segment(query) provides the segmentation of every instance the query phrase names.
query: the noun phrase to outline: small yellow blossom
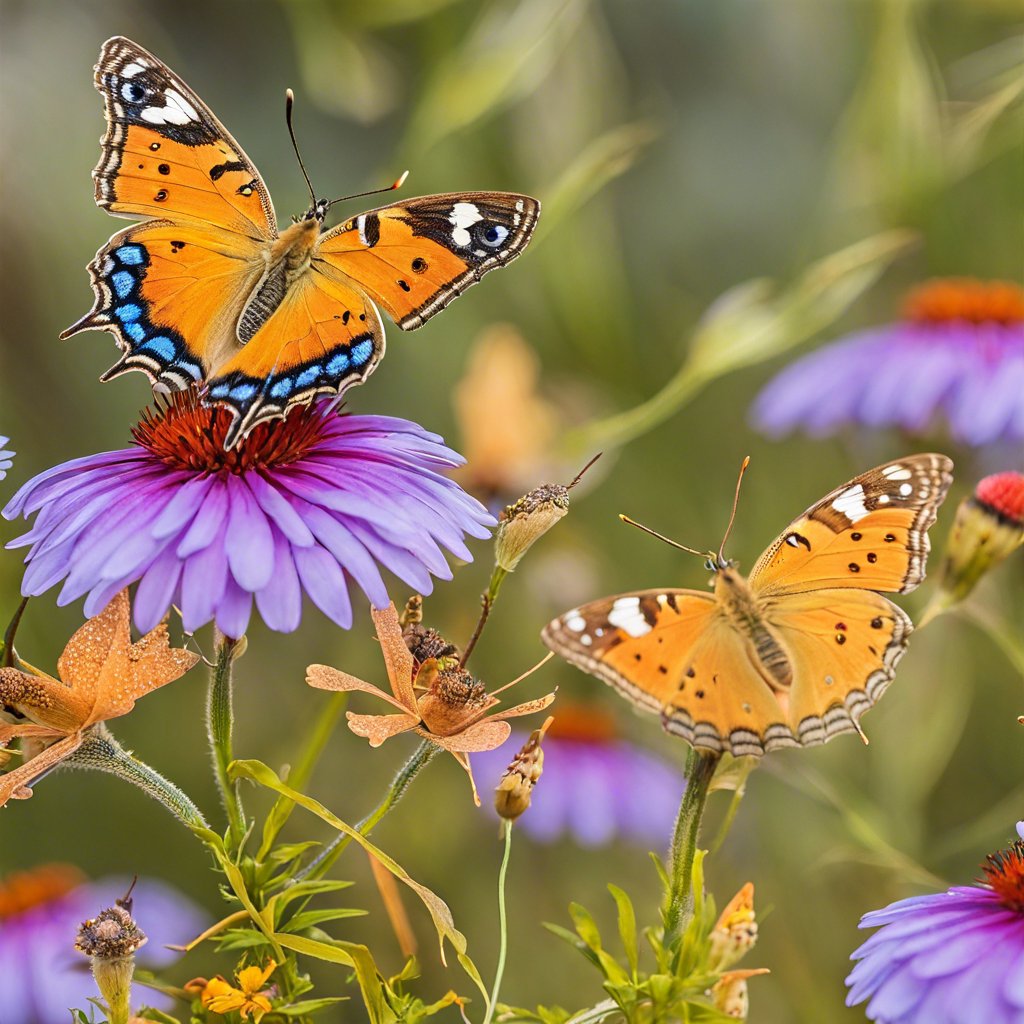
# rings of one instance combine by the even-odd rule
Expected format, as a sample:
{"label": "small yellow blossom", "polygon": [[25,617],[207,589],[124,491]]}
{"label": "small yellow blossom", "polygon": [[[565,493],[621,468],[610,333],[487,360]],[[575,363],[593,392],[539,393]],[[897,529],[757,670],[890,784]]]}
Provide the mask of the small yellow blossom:
{"label": "small yellow blossom", "polygon": [[248,1020],[251,1015],[256,1024],[271,1010],[271,1003],[264,985],[278,965],[272,958],[263,969],[252,965],[236,972],[235,979],[239,987],[232,986],[221,975],[209,980],[196,979],[186,985],[186,989],[198,990],[203,1007],[216,1013],[223,1014],[238,1011],[243,1020]]}

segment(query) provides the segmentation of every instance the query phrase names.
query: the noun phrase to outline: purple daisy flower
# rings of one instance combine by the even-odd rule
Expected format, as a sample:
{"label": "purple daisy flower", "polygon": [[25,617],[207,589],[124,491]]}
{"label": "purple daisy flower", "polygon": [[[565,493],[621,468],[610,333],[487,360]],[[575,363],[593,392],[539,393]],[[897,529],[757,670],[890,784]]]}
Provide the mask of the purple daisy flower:
{"label": "purple daisy flower", "polygon": [[761,391],[751,413],[757,427],[773,437],[800,428],[815,436],[828,435],[851,423],[875,427],[898,427],[916,433],[928,430],[937,421],[946,421],[954,438],[972,446],[1024,440],[1024,288],[1008,282],[983,282],[967,279],[939,279],[921,286],[907,297],[904,321],[855,334],[823,347],[788,366]]}
{"label": "purple daisy flower", "polygon": [[[600,846],[621,837],[647,847],[662,848],[671,832],[685,785],[683,774],[661,759],[618,737],[612,717],[591,705],[556,705],[553,722],[543,738],[544,773],[532,792],[530,807],[515,824],[539,842],[553,842],[568,833],[582,846]],[[472,755],[477,778],[498,781],[508,764],[510,750],[520,750],[529,734],[514,732],[502,748]]]}
{"label": "purple daisy flower", "polygon": [[[68,865],[45,865],[0,879],[0,977],[2,981],[0,1020],[21,1024],[68,1024],[71,1006],[89,1010],[88,998],[99,996],[85,957],[74,950],[75,935],[82,922],[110,906],[129,889],[131,878],[106,878],[88,883],[76,869]],[[154,970],[172,963],[178,955],[164,948],[167,943],[186,943],[208,926],[208,916],[185,896],[157,880],[139,879],[132,892],[133,914],[149,940],[137,956],[141,965]],[[139,988],[134,1002],[170,1010],[172,1001],[152,990]]]}
{"label": "purple daisy flower", "polygon": [[192,632],[211,620],[230,638],[245,634],[254,602],[265,623],[275,631],[290,632],[299,625],[303,592],[336,624],[347,629],[353,621],[347,583],[354,581],[377,608],[390,602],[379,568],[384,567],[422,594],[432,590],[431,575],[448,580],[452,574],[441,548],[464,560],[472,560],[463,536],[487,537],[494,521],[484,508],[442,473],[464,461],[437,436],[406,420],[380,416],[341,415],[326,405],[296,409],[287,419],[259,425],[235,448],[225,452],[223,442],[231,416],[199,406],[193,397],[179,396],[146,414],[133,431],[134,447],[77,459],[40,474],[21,488],[2,512],[7,519],[38,513],[32,529],[7,547],[30,547],[21,593],[35,597],[64,580],[57,604],[66,605],[86,594],[85,615],[94,616],[124,587],[139,581],[133,606],[136,624],[144,632],[154,627],[174,604],[180,609],[184,628]]}
{"label": "purple daisy flower", "polygon": [[5,479],[8,471],[13,467],[13,459],[16,454],[14,451],[6,450],[6,447],[10,440],[8,437],[0,436],[0,480]]}
{"label": "purple daisy flower", "polygon": [[[869,1000],[866,1010],[869,1019],[887,1024],[1019,1024],[1024,1020],[1024,841],[1018,840],[1008,849],[989,856],[983,868],[985,876],[980,885],[955,887],[943,893],[905,899],[863,916],[860,926],[881,928],[851,955],[859,961],[848,977],[848,1007]],[[1018,832],[1024,839],[1024,823],[1019,823]]]}

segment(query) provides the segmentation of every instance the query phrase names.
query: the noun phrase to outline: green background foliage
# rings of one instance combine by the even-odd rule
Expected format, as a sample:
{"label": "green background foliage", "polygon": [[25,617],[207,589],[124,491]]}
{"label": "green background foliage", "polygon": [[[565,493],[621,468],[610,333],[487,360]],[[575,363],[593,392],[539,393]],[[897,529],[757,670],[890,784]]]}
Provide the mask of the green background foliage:
{"label": "green background foliage", "polygon": [[[318,195],[375,188],[410,167],[405,195],[488,187],[530,192],[546,203],[535,247],[412,336],[389,330],[389,356],[347,408],[410,417],[461,445],[450,397],[475,336],[494,322],[512,322],[540,355],[545,396],[566,411],[565,468],[603,444],[608,452],[558,529],[542,540],[508,582],[473,661],[482,678],[498,686],[539,659],[541,624],[577,602],[619,590],[661,585],[704,586],[699,563],[619,525],[622,510],[698,548],[718,544],[741,456],[752,455],[731,550],[745,568],[787,521],[831,487],[874,463],[927,447],[950,452],[959,478],[933,535],[940,554],[955,503],[985,471],[1019,467],[1020,453],[962,450],[939,432],[924,439],[855,430],[830,440],[765,441],[746,424],[752,396],[799,348],[894,316],[903,289],[930,275],[1019,276],[1022,136],[1019,12],[1011,1],[807,0],[376,0],[199,3],[9,0],[2,6],[3,342],[0,348],[0,427],[20,453],[0,497],[54,462],[122,446],[150,391],[141,373],[101,386],[95,379],[115,358],[111,338],[94,332],[60,344],[55,336],[91,302],[84,264],[117,225],[93,205],[90,179],[103,118],[90,76],[101,41],[126,34],[161,56],[204,97],[262,170],[282,217],[308,204],[284,127],[283,89],[295,88],[297,130]],[[844,978],[862,912],[924,889],[973,879],[982,855],[1004,843],[1024,808],[1021,674],[977,625],[955,615],[915,637],[888,696],[864,721],[870,747],[847,735],[823,748],[774,754],[753,776],[729,840],[704,869],[721,906],[745,880],[755,881],[762,939],[747,963],[773,970],[750,984],[753,1020],[817,1022],[864,1019],[842,1008]],[[205,852],[156,805],[109,776],[70,772],[41,782],[35,797],[0,814],[0,870],[68,859],[94,875],[117,872],[162,876],[222,915]],[[582,1007],[603,997],[586,965],[540,926],[544,920],[567,924],[570,899],[583,903],[615,934],[609,880],[630,892],[642,921],[655,920],[658,880],[643,849],[537,845],[519,836],[510,873],[510,955],[503,1000]],[[496,951],[494,880],[501,851],[493,820],[472,806],[462,771],[440,757],[373,839],[448,902],[485,977]],[[346,634],[308,607],[299,633],[281,637],[254,625],[238,668],[236,753],[279,768],[291,762],[326,697],[303,684],[304,665],[315,659],[384,682],[367,614]],[[149,697],[112,731],[211,812],[216,809],[202,722],[204,681],[199,671]],[[311,795],[350,822],[372,809],[414,739],[397,739],[377,753],[339,727],[312,780]],[[552,662],[525,687],[603,703],[617,714],[623,734],[681,765],[686,751],[574,668]],[[469,636],[492,557],[487,543],[476,543],[477,560],[426,600],[427,618],[457,642]],[[81,617],[80,603],[56,610],[53,592],[30,604],[18,646],[27,659],[49,668]],[[398,972],[402,961],[362,859],[341,862],[372,913],[334,928],[335,935],[370,945],[383,969]],[[863,266],[830,279],[808,308],[787,306],[815,260],[897,228],[866,247]],[[971,606],[1019,628],[1022,586],[1019,558],[981,585]],[[637,407],[710,346],[710,369],[624,433],[594,421]],[[411,899],[429,1002],[466,978],[438,964],[428,919]],[[701,315],[723,292],[756,278],[777,282],[778,292],[742,291],[723,330],[697,332]],[[0,617],[14,609],[21,570],[18,553],[0,558]],[[231,968],[202,950],[189,956],[174,980]],[[342,969],[323,967],[319,996],[341,989]],[[298,842],[320,825],[294,815],[288,833]],[[902,603],[915,615],[928,597],[928,585]],[[713,796],[708,834],[727,801]],[[336,1019],[361,1019],[353,1004],[342,1004]],[[0,524],[0,541],[24,528]]]}

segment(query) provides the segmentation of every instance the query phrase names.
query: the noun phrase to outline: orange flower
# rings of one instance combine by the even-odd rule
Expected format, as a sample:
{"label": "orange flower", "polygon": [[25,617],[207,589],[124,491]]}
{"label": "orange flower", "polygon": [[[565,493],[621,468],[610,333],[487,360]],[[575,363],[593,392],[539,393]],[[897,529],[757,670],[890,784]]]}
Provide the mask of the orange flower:
{"label": "orange flower", "polygon": [[278,965],[272,958],[263,969],[253,966],[244,968],[236,973],[235,979],[239,987],[232,986],[221,975],[209,980],[200,977],[185,984],[186,990],[197,991],[203,1007],[219,1014],[225,1014],[238,1010],[243,1020],[248,1020],[251,1013],[256,1024],[272,1007],[268,997],[270,990],[262,988]]}
{"label": "orange flower", "polygon": [[130,713],[138,698],[184,675],[200,658],[184,650],[170,648],[165,623],[158,626],[135,643],[131,643],[129,602],[126,589],[115,596],[103,612],[86,622],[70,639],[58,662],[59,680],[38,672],[29,673],[13,668],[0,668],[0,704],[13,708],[27,721],[12,722],[0,713],[0,749],[15,738],[21,738],[23,754],[35,753],[23,765],[0,776],[0,807],[10,798],[23,799],[32,796],[31,783],[80,747],[86,731],[95,724]]}
{"label": "orange flower", "polygon": [[310,665],[307,670],[307,683],[317,688],[335,691],[361,691],[375,694],[399,710],[397,714],[373,715],[347,714],[350,729],[376,747],[392,736],[412,731],[451,753],[468,774],[476,803],[480,803],[468,757],[469,753],[495,749],[508,738],[511,728],[506,719],[536,712],[548,707],[556,697],[554,693],[493,714],[487,714],[500,702],[495,695],[520,679],[490,694],[463,668],[446,666],[431,657],[418,664],[406,644],[395,607],[392,603],[387,609],[371,611],[383,652],[393,697],[372,684],[325,665]]}
{"label": "orange flower", "polygon": [[711,950],[711,962],[717,970],[730,967],[744,956],[756,943],[758,931],[753,904],[754,886],[749,881],[739,891],[724,909],[710,934]]}

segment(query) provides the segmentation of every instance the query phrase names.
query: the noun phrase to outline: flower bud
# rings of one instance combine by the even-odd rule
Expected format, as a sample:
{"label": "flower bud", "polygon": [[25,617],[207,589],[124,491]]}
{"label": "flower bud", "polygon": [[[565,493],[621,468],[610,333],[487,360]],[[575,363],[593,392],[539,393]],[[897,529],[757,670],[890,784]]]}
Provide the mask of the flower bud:
{"label": "flower bud", "polygon": [[563,517],[567,514],[569,506],[568,487],[556,484],[545,484],[531,491],[514,503],[506,507],[501,514],[496,536],[496,564],[508,572],[513,571],[528,549]]}
{"label": "flower bud", "polygon": [[758,931],[753,904],[754,884],[747,882],[725,908],[709,936],[710,944],[709,965],[714,971],[728,968],[740,960],[755,944]]}
{"label": "flower bud", "polygon": [[130,913],[131,901],[128,895],[116,901],[115,906],[101,911],[95,918],[85,921],[80,927],[74,947],[91,958],[93,975],[100,992],[108,1007],[110,1024],[127,1024],[130,1016],[130,995],[135,953],[148,939],[135,922]]}
{"label": "flower bud", "polygon": [[513,821],[528,809],[531,801],[532,791],[542,774],[544,754],[541,744],[545,733],[553,721],[553,717],[549,717],[540,728],[532,732],[527,741],[510,764],[495,791],[495,807],[499,816],[508,821]]}
{"label": "flower bud", "polygon": [[754,969],[728,972],[722,975],[711,990],[712,1001],[716,1009],[727,1016],[741,1020],[746,1020],[749,1010],[747,979],[753,976],[768,973],[767,969]]}
{"label": "flower bud", "polygon": [[941,572],[940,591],[922,622],[927,621],[939,612],[965,598],[984,574],[1004,559],[1024,542],[1024,473],[1004,472],[981,479],[971,497],[964,499],[958,507]]}

